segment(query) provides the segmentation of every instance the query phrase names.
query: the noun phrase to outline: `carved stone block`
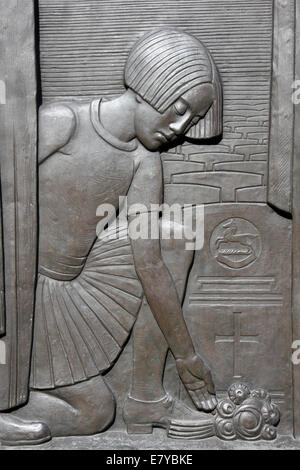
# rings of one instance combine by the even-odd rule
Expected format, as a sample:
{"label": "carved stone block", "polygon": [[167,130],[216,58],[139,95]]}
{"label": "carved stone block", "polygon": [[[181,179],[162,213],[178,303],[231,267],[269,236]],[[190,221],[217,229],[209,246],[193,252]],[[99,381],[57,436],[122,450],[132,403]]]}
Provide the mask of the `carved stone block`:
{"label": "carved stone block", "polygon": [[243,380],[255,387],[267,389],[275,403],[279,405],[282,415],[280,430],[284,433],[290,433],[292,428],[292,419],[291,396],[292,382],[290,353],[291,337],[291,222],[279,216],[266,205],[229,204],[225,206],[216,205],[205,208],[205,239],[203,249],[195,254],[195,259],[191,273],[184,306],[185,318],[193,337],[197,350],[201,351],[213,369],[217,391],[221,396],[234,381]]}

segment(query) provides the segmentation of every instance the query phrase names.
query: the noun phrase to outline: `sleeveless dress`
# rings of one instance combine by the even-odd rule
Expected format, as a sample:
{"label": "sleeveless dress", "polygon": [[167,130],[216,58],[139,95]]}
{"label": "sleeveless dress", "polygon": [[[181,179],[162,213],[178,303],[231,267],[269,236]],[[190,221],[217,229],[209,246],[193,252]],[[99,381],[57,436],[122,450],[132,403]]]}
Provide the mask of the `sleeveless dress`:
{"label": "sleeveless dress", "polygon": [[[109,235],[96,238],[96,226],[99,219],[96,215],[97,205],[110,202],[118,209],[118,198],[127,194],[134,172],[132,153],[136,148],[133,144],[120,142],[103,128],[99,119],[100,99],[87,104],[67,103],[76,116],[76,130],[68,144],[42,164],[40,168],[40,237],[38,278],[37,282],[30,386],[34,389],[49,389],[70,385],[87,380],[104,372],[112,366],[128,338],[141,305],[143,291],[135,270],[133,257],[126,222],[112,230]],[[114,229],[117,237],[112,237]]]}

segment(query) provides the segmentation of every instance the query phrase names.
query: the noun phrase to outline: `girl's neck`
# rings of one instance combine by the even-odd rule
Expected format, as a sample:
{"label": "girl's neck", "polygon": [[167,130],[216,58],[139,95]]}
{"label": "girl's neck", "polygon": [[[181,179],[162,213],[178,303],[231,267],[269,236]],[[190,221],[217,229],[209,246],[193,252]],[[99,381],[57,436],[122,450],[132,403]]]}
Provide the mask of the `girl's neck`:
{"label": "girl's neck", "polygon": [[135,93],[129,89],[122,95],[112,100],[102,102],[100,108],[100,121],[104,128],[121,141],[128,142],[132,140],[136,137],[134,120],[135,116],[135,110],[136,104]]}

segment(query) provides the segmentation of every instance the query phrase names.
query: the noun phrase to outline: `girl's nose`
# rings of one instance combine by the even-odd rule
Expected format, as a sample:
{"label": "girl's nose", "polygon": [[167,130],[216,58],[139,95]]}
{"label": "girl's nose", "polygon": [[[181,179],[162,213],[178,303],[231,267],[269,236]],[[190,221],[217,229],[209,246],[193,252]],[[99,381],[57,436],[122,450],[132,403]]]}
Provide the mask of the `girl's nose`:
{"label": "girl's nose", "polygon": [[179,120],[170,124],[169,127],[176,135],[181,135],[187,126],[189,121],[189,116],[185,116],[187,117],[183,117]]}

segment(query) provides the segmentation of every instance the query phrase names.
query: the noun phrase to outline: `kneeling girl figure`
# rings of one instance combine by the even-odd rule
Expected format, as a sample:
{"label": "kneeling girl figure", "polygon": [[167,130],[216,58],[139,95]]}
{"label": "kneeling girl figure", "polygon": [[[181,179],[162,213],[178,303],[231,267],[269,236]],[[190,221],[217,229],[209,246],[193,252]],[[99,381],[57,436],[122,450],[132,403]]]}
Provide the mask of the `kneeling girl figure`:
{"label": "kneeling girl figure", "polygon": [[[151,204],[161,204],[163,191],[160,148],[184,135],[202,139],[214,137],[222,133],[222,87],[217,69],[209,52],[197,38],[178,30],[165,28],[149,32],[137,42],[129,55],[125,68],[125,93],[114,99],[99,98],[88,102],[70,101],[41,106],[40,113],[39,183],[39,269],[37,286],[29,404],[9,416],[22,418],[26,436],[26,419],[44,423],[45,434],[55,436],[94,434],[106,429],[113,421],[115,410],[114,398],[102,376],[116,361],[138,316],[134,334],[134,357],[132,389],[125,405],[124,416],[129,432],[151,432],[153,426],[168,426],[175,409],[175,401],[165,393],[161,382],[166,354],[169,348],[175,359],[179,375],[198,410],[212,411],[216,405],[213,382],[207,365],[195,350],[183,317],[180,298],[184,291],[177,292],[173,279],[163,259],[159,240],[129,240],[126,229],[120,228],[120,236],[113,241],[95,237],[99,219],[96,215],[98,205],[110,203],[118,210],[119,197],[128,195],[128,204],[140,203],[151,209]],[[151,309],[138,317],[144,294]],[[152,357],[150,370],[145,364],[145,355]],[[178,413],[190,414],[177,403]]]}

